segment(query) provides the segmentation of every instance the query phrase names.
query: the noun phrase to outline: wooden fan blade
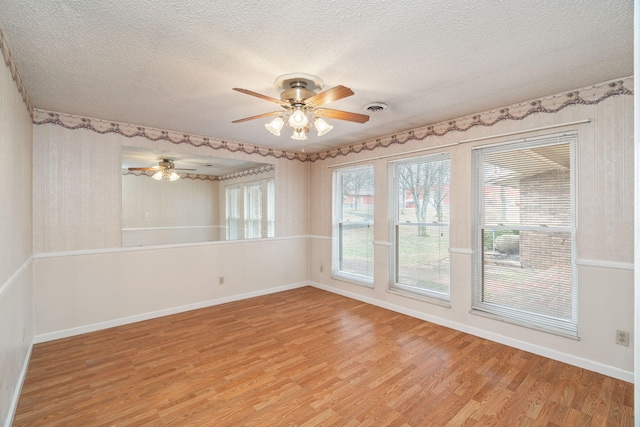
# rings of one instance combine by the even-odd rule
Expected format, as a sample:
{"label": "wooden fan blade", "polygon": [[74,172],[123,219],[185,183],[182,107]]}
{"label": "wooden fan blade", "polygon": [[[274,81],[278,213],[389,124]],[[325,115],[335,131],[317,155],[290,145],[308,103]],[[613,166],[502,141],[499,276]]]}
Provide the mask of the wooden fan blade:
{"label": "wooden fan blade", "polygon": [[233,88],[233,90],[249,95],[263,99],[272,102],[282,105],[289,105],[289,103],[281,100],[264,95],[245,89],[239,88]]}
{"label": "wooden fan blade", "polygon": [[157,170],[157,167],[131,167],[127,169],[130,171],[142,171]]}
{"label": "wooden fan blade", "polygon": [[194,171],[197,169],[189,169],[179,168],[175,168],[171,170],[180,171]]}
{"label": "wooden fan blade", "polygon": [[314,105],[315,106],[321,106],[331,102],[335,101],[354,95],[354,93],[351,89],[341,85],[337,86],[317,94],[307,99],[305,103]]}
{"label": "wooden fan blade", "polygon": [[231,123],[238,123],[256,119],[267,117],[275,115],[284,114],[284,111],[273,111],[275,112],[266,113],[241,119],[236,120]]}
{"label": "wooden fan blade", "polygon": [[318,117],[329,118],[342,120],[355,122],[360,123],[364,123],[369,120],[369,116],[361,114],[331,109],[322,108],[314,110],[314,114]]}

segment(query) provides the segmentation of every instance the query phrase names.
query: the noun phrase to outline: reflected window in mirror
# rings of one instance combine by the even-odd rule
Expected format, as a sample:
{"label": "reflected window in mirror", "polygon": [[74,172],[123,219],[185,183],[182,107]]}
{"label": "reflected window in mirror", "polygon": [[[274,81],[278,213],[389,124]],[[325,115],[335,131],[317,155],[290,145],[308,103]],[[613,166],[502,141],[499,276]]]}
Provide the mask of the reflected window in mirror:
{"label": "reflected window in mirror", "polygon": [[263,179],[253,180],[225,186],[227,240],[264,238],[265,237],[275,237],[275,182],[274,177]]}
{"label": "reflected window in mirror", "polygon": [[225,191],[226,193],[226,240],[236,240],[240,238],[240,197],[239,199],[240,190],[239,186],[227,186]]}

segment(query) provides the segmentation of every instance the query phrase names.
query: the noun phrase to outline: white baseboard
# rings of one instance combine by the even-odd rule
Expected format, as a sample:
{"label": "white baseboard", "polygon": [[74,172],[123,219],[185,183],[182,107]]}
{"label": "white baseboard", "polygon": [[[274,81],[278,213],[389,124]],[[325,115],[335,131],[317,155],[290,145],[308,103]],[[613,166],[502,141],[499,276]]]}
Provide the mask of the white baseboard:
{"label": "white baseboard", "polygon": [[137,322],[193,310],[222,304],[265,295],[308,286],[309,282],[301,282],[299,283],[291,284],[247,293],[235,295],[174,307],[164,309],[111,320],[77,327],[53,332],[36,335],[34,339],[35,344],[73,336]]}
{"label": "white baseboard", "polygon": [[634,384],[634,373],[625,370],[547,348],[473,327],[464,324],[403,307],[373,298],[314,282],[310,282],[309,285],[317,288],[403,314],[463,332],[545,357],[605,375]]}
{"label": "white baseboard", "polygon": [[4,427],[11,427],[16,412],[19,399],[21,392],[26,376],[32,351],[34,344],[33,340],[29,346],[23,362],[23,366],[17,383],[14,391],[9,409],[6,420],[5,419]]}

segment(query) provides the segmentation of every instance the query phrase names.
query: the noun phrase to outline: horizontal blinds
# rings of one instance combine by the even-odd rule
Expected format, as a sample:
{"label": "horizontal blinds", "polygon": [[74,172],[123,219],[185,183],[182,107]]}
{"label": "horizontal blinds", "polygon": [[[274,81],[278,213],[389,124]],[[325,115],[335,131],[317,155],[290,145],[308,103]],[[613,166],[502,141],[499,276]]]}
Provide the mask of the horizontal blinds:
{"label": "horizontal blinds", "polygon": [[539,138],[473,150],[473,157],[476,218],[474,226],[474,244],[476,256],[474,262],[473,307],[521,323],[569,335],[577,335],[577,291],[575,265],[575,134],[563,134]]}

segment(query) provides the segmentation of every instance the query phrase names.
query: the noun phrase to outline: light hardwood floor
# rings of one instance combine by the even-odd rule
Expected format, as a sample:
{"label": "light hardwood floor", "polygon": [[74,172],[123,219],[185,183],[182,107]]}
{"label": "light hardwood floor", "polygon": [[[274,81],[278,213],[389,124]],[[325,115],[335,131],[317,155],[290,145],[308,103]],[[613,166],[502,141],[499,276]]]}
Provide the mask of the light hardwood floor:
{"label": "light hardwood floor", "polygon": [[35,345],[13,426],[481,426],[633,426],[633,385],[628,383],[310,287],[288,291]]}

